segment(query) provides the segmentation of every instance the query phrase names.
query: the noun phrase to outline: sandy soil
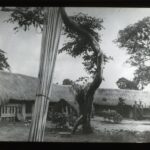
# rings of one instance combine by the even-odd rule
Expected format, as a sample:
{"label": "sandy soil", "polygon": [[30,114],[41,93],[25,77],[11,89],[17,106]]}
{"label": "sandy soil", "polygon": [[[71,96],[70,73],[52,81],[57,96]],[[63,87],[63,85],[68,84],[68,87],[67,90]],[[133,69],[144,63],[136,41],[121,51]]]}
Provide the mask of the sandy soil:
{"label": "sandy soil", "polygon": [[[108,123],[104,122],[103,118],[98,117],[94,117],[92,120],[92,125],[94,129],[94,133],[89,135],[83,135],[78,133],[74,135],[63,137],[59,134],[59,131],[53,131],[51,127],[49,122],[47,122],[47,126],[45,132],[45,137],[44,141],[49,142],[135,142],[139,143],[146,142],[150,142],[150,120],[139,121],[129,120],[124,120],[119,124]],[[27,141],[30,127],[30,125],[28,125],[28,126],[23,123],[6,123],[0,122],[0,141]]]}
{"label": "sandy soil", "polygon": [[139,121],[131,120],[123,120],[120,124],[116,124],[109,122],[104,121],[104,119],[100,117],[94,117],[92,120],[92,126],[97,130],[103,131],[106,130],[110,131],[113,130],[122,130],[137,131],[139,132],[150,131],[150,120],[143,120]]}

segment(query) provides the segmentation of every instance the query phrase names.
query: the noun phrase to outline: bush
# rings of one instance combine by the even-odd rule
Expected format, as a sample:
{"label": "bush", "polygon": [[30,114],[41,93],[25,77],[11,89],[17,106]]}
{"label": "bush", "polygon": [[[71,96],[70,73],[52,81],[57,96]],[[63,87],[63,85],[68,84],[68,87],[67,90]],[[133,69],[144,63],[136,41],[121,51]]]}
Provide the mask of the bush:
{"label": "bush", "polygon": [[101,114],[104,118],[104,119],[108,119],[110,122],[112,119],[114,123],[120,123],[121,122],[123,118],[117,111],[113,110],[107,111],[109,110],[105,111],[102,111]]}
{"label": "bush", "polygon": [[122,117],[119,113],[116,113],[113,117],[114,123],[120,123],[121,122],[123,118]]}
{"label": "bush", "polygon": [[77,117],[73,115],[69,115],[67,119],[67,120],[69,124],[69,126],[73,127],[77,118]]}
{"label": "bush", "polygon": [[55,112],[48,111],[47,118],[48,121],[51,121],[53,116],[53,113]]}
{"label": "bush", "polygon": [[52,123],[56,124],[56,127],[59,128],[65,128],[66,126],[67,120],[67,116],[63,113],[56,112],[51,114],[52,115],[51,118]]}
{"label": "bush", "polygon": [[48,115],[47,119],[56,125],[56,128],[68,128],[66,127],[70,128],[68,127],[73,127],[77,118],[77,117],[71,114],[69,115],[63,114],[65,113],[55,112],[49,112]]}

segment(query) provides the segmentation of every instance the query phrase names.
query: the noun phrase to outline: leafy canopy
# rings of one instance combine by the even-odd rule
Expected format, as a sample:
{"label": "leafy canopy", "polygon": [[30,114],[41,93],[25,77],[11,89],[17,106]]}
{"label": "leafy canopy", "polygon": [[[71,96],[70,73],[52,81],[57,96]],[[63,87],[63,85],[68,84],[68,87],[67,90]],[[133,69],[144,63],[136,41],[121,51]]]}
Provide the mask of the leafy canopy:
{"label": "leafy canopy", "polygon": [[117,82],[116,83],[118,87],[118,88],[123,89],[137,90],[138,90],[138,88],[137,84],[133,81],[131,81],[125,78],[119,78]]}
{"label": "leafy canopy", "polygon": [[[97,55],[93,50],[89,42],[86,37],[82,36],[75,32],[71,29],[65,26],[63,28],[63,35],[64,35],[69,39],[69,43],[68,41],[64,43],[63,47],[59,50],[59,53],[64,52],[66,52],[73,57],[82,56],[83,60],[83,64],[85,68],[85,69],[88,73],[93,75],[97,72],[96,71],[97,66],[96,65]],[[90,34],[94,36],[96,40],[100,43],[101,41],[101,37],[99,33],[102,29],[104,29],[103,24],[102,26],[103,20],[95,17],[88,16],[87,14],[79,13],[79,14],[72,16],[71,19],[78,24],[83,28],[87,30]],[[105,54],[104,60],[106,63],[109,59],[113,59],[111,57],[107,57]]]}
{"label": "leafy canopy", "polygon": [[62,85],[72,85],[73,81],[69,79],[64,79],[62,83]]}
{"label": "leafy canopy", "polygon": [[[63,30],[62,35],[66,36],[67,40],[59,51],[59,53],[65,52],[73,57],[82,56],[83,60],[83,64],[85,68],[86,71],[90,74],[94,75],[96,72],[96,67],[97,69],[96,62],[97,58],[96,54],[92,49],[90,44],[86,38],[86,37],[80,35],[75,32],[71,29],[65,26],[63,26]],[[25,31],[29,30],[32,25],[36,28],[40,28],[42,30],[44,19],[44,11],[42,7],[18,7],[11,13],[11,17],[6,21],[12,23],[16,23],[19,25],[13,29],[17,31],[18,31],[20,27]],[[94,36],[96,40],[100,43],[101,41],[101,37],[99,33],[98,32],[105,28],[102,26],[103,20],[98,18],[92,17],[82,13],[77,13],[79,14],[70,17],[71,19],[77,23],[83,28],[87,30],[90,34]],[[113,59],[112,58],[105,55],[104,60],[106,63],[109,59]]]}
{"label": "leafy canopy", "polygon": [[134,24],[130,25],[129,25],[124,29],[119,31],[118,37],[115,41],[115,43],[117,43],[120,49],[121,48],[125,48],[127,52],[130,56],[128,60],[127,59],[127,63],[132,64],[130,65],[136,67],[136,70],[134,74],[134,78],[133,80],[139,84],[142,88],[143,90],[143,87],[150,83],[150,17],[146,17]]}
{"label": "leafy canopy", "polygon": [[21,28],[25,31],[31,30],[30,29],[31,25],[32,26],[36,28],[36,29],[39,28],[42,30],[43,26],[44,18],[44,9],[41,7],[16,7],[14,11],[11,12],[10,17],[8,20],[5,20],[9,23],[16,23],[19,25],[15,27],[14,26],[14,30],[19,31],[20,27]]}

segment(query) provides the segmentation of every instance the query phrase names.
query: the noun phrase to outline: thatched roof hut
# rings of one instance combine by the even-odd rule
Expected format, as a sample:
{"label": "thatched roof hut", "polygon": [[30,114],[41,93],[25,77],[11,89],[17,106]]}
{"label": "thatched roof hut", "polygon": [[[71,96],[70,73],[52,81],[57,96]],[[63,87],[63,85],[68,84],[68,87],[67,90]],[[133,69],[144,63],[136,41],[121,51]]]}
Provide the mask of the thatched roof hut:
{"label": "thatched roof hut", "polygon": [[[15,74],[6,72],[0,71],[0,104],[8,102],[9,100],[28,101],[34,101],[36,97],[36,91],[38,84],[38,79],[33,77],[28,76],[19,74]],[[74,91],[73,90],[71,86],[65,86],[61,85],[53,84],[52,88],[52,92],[51,101],[55,101],[56,102],[60,100],[60,99],[64,99],[67,101],[75,101]]]}
{"label": "thatched roof hut", "polygon": [[142,101],[142,104],[146,105],[148,108],[150,105],[150,92],[146,91],[131,90],[115,89],[98,89],[95,94],[94,101],[95,104],[102,105],[112,105],[110,106],[114,105],[114,106],[118,104],[119,101],[119,97],[120,98],[124,99],[124,102],[128,105],[133,105],[135,101],[140,102],[138,101]]}
{"label": "thatched roof hut", "polygon": [[[9,101],[9,100],[28,101],[34,101],[36,97],[36,91],[38,84],[38,80],[37,78],[19,74],[15,74],[6,72],[0,71],[0,105]],[[119,101],[119,97],[124,99],[126,104],[130,105],[134,105],[134,101],[142,101],[143,104],[146,104],[146,106],[150,106],[150,92],[144,91],[131,90],[115,89],[98,89],[95,94],[94,99],[94,103],[100,105],[117,105]],[[71,105],[75,107],[77,107],[77,105],[75,101],[75,94],[73,89],[72,86],[61,85],[53,84],[52,90],[51,101],[56,102],[62,99],[66,100]]]}

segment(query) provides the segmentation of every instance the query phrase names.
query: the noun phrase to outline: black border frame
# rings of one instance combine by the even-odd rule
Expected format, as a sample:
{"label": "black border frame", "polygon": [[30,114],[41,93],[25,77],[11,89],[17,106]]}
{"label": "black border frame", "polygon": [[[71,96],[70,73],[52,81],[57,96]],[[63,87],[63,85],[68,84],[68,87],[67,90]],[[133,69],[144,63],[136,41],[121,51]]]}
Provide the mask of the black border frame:
{"label": "black border frame", "polygon": [[[21,7],[25,6],[50,7],[50,6],[55,7],[142,7],[146,8],[150,7],[150,1],[146,0],[0,0],[0,6],[16,6]],[[113,143],[63,143],[55,142],[57,143],[50,142],[46,142],[42,143],[36,142],[11,142],[7,141],[9,142],[0,142],[0,149],[5,150],[5,148],[13,148],[22,150],[22,148],[28,149],[26,148],[36,149],[37,147],[44,150],[52,149],[54,150],[57,148],[62,149],[66,148],[70,149],[75,148],[75,149],[79,147],[79,148],[84,149],[90,148],[91,149],[100,150],[100,149],[104,150],[108,148],[110,150],[118,148],[119,150],[123,148],[127,148],[127,149],[131,148],[133,150],[133,147],[137,149],[137,148],[144,149],[144,145],[145,147],[147,145],[149,148],[149,144],[143,144],[123,143],[119,144]]]}
{"label": "black border frame", "polygon": [[63,6],[70,7],[150,7],[150,1],[148,0],[0,0],[0,5],[3,6],[36,6],[56,6],[65,7]]}

